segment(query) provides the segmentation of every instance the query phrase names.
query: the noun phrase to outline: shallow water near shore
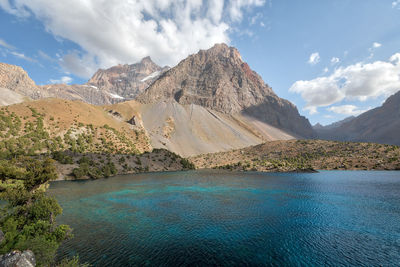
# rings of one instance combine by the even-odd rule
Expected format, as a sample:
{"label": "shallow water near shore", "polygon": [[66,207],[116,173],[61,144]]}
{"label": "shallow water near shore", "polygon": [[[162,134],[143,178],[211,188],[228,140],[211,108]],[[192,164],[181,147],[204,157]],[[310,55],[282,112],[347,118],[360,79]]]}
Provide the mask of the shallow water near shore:
{"label": "shallow water near shore", "polygon": [[64,181],[52,183],[48,192],[56,197],[63,209],[63,215],[58,218],[58,222],[68,224],[74,229],[74,238],[65,242],[59,249],[58,258],[79,255],[81,262],[87,262],[95,266],[189,266],[198,265],[229,266],[260,265],[270,266],[331,265],[360,266],[373,265],[394,266],[400,264],[400,172],[370,171],[324,171],[317,173],[240,173],[213,171],[190,171],[186,172],[154,173],[121,176],[93,181]]}

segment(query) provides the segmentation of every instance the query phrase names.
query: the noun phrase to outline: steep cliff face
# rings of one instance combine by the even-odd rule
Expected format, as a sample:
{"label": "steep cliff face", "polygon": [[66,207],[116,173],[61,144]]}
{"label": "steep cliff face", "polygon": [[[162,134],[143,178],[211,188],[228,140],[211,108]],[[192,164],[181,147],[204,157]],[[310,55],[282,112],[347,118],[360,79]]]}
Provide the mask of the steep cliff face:
{"label": "steep cliff face", "polygon": [[115,96],[118,96],[127,100],[135,98],[138,94],[143,92],[148,86],[164,72],[170,68],[168,67],[162,68],[153,62],[150,57],[143,58],[139,63],[128,65],[118,65],[105,70],[99,69],[87,83],[88,86],[95,86],[100,90],[109,92]]}
{"label": "steep cliff face", "polygon": [[368,111],[349,121],[343,123],[338,127],[332,129],[328,129],[323,131],[319,130],[317,132],[319,138],[346,141],[362,141],[379,143],[400,145],[400,91],[387,99],[382,106]]}
{"label": "steep cliff face", "polygon": [[217,44],[208,50],[202,50],[180,62],[177,66],[164,73],[152,84],[148,87],[144,93],[138,96],[138,100],[142,103],[155,103],[162,100],[174,99],[181,104],[196,104],[226,114],[232,114],[243,113],[268,123],[276,127],[288,130],[299,136],[312,138],[314,131],[306,118],[300,116],[295,106],[286,100],[279,98],[257,73],[252,70],[242,59],[237,49],[223,44]]}
{"label": "steep cliff face", "polygon": [[29,97],[33,99],[38,99],[42,97],[39,89],[35,83],[21,67],[4,63],[0,63],[0,88],[5,88],[15,92],[21,95]]}
{"label": "steep cliff face", "polygon": [[95,86],[87,85],[81,85],[73,84],[75,85],[59,84],[50,84],[50,85],[39,86],[43,98],[49,97],[60,98],[70,100],[79,100],[91,104],[98,105],[111,104],[120,102],[124,100],[124,98],[105,90],[101,90]]}

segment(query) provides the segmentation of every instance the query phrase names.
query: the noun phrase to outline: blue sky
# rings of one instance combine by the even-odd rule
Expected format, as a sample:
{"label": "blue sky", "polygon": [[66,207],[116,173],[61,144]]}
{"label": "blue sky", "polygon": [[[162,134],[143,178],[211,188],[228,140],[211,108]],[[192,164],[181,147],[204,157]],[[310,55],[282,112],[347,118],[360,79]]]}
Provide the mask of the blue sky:
{"label": "blue sky", "polygon": [[390,95],[400,89],[400,8],[400,1],[390,0],[218,0],[211,1],[203,0],[172,1],[168,0],[143,0],[134,5],[126,0],[53,1],[49,0],[0,0],[0,61],[22,66],[37,84],[43,84],[59,82],[70,83],[83,83],[100,67],[105,68],[120,63],[134,63],[149,54],[157,64],[172,66],[188,55],[210,47],[217,42],[226,42],[238,48],[244,60],[248,62],[252,69],[259,73],[278,95],[296,104],[300,113],[310,119],[311,123],[327,124],[380,105]]}

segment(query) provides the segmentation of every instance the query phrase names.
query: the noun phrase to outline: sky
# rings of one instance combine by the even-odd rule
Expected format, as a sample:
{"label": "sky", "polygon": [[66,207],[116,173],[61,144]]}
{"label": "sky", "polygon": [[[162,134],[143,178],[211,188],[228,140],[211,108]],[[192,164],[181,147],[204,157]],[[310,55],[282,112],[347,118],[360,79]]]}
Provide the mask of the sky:
{"label": "sky", "polygon": [[37,84],[60,83],[84,83],[100,68],[107,68],[117,64],[133,64],[150,55],[154,62],[162,66],[173,66],[189,55],[223,42],[235,47],[239,50],[243,58],[279,96],[287,99],[297,106],[301,115],[306,116],[312,124],[319,123],[325,125],[365,111],[381,105],[387,97],[400,90],[400,0],[174,0],[73,0],[65,1],[43,0],[0,0],[0,62],[22,66]]}

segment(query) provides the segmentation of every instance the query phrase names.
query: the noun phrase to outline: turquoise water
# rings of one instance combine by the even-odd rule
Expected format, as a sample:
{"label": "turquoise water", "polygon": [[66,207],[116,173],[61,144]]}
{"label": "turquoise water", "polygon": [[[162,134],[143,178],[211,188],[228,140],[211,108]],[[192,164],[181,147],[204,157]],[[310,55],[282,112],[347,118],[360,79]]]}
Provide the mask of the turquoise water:
{"label": "turquoise water", "polygon": [[400,266],[400,172],[337,171],[314,173],[288,173],[284,174],[240,173],[209,171],[192,171],[191,172],[159,173],[122,176],[94,181],[58,182],[52,183],[49,193],[56,196],[64,211],[58,222],[71,225],[74,229],[75,238],[64,243],[59,250],[59,258],[79,254],[81,261],[90,263],[94,266],[249,266],[321,266],[325,265],[364,266]]}

